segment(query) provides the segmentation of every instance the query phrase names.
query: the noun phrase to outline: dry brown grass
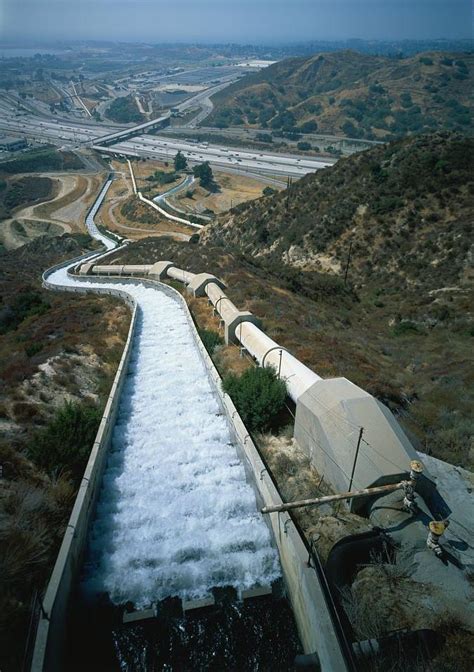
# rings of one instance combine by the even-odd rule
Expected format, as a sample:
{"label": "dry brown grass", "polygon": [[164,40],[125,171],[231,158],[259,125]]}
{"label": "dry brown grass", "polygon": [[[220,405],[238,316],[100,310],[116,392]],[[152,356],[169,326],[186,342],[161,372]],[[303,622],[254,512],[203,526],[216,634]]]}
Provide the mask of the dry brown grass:
{"label": "dry brown grass", "polygon": [[209,192],[201,187],[196,183],[192,190],[193,192],[193,198],[187,198],[186,192],[182,192],[169,200],[173,203],[178,207],[191,211],[202,212],[203,210],[208,209],[218,214],[226,211],[244,202],[261,197],[263,189],[265,186],[262,182],[246,176],[215,171],[214,176],[215,180],[219,187],[219,190],[215,192]]}
{"label": "dry brown grass", "polygon": [[[68,180],[69,183],[66,188],[67,192],[59,198],[55,198],[60,191],[58,184],[56,188],[56,196],[46,203],[40,205],[35,208],[35,215],[49,220],[57,210],[81,198],[86,192],[88,185],[88,180],[84,176],[78,175],[68,175],[63,177],[63,179]],[[59,181],[62,176],[59,176]]]}

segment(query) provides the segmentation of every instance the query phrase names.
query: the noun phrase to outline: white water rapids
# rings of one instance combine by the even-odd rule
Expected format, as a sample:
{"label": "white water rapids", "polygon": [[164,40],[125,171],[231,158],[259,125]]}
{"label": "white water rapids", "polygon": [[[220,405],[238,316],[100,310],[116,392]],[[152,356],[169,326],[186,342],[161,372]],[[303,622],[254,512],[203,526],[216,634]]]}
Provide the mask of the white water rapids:
{"label": "white water rapids", "polygon": [[[271,582],[280,575],[278,555],[271,543],[270,533],[257,509],[255,497],[231,439],[230,430],[209,379],[182,306],[161,290],[124,282],[112,286],[129,293],[138,303],[138,320],[127,377],[120,397],[119,408],[93,526],[89,538],[89,550],[83,576],[83,588],[90,597],[106,592],[115,605],[131,600],[138,609],[168,596],[195,598],[207,595],[212,587],[231,585],[239,590]],[[47,281],[58,286],[110,287],[105,279],[92,283],[69,277],[65,268],[52,272]],[[94,208],[87,221],[91,234],[105,242],[93,224]],[[114,247],[107,239],[107,248]]]}

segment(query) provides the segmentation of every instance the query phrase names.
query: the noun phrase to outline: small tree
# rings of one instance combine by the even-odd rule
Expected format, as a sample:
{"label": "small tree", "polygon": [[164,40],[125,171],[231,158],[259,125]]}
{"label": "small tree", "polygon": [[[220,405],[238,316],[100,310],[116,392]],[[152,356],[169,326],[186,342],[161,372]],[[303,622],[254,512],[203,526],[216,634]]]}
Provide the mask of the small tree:
{"label": "small tree", "polygon": [[287,393],[285,382],[277,377],[276,372],[271,368],[250,368],[240,376],[230,373],[223,379],[223,389],[230,395],[249,431],[265,431],[269,429],[277,414],[283,407]]}
{"label": "small tree", "polygon": [[214,180],[212,170],[208,161],[198,165],[193,168],[193,172],[194,176],[200,179],[200,185],[204,188],[211,189],[214,184]]}
{"label": "small tree", "polygon": [[174,162],[174,166],[176,171],[186,170],[187,166],[187,160],[185,156],[180,152],[182,151],[178,151],[175,157]]}
{"label": "small tree", "polygon": [[311,149],[311,145],[310,143],[305,141],[302,141],[297,143],[297,148],[302,151],[308,151]]}

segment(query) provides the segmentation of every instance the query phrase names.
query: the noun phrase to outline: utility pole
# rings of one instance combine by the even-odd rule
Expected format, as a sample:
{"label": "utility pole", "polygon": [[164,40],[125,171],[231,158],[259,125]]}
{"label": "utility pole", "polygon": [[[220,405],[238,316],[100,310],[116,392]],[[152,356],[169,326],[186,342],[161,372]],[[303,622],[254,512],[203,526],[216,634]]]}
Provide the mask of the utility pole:
{"label": "utility pole", "polygon": [[351,258],[352,247],[353,243],[351,239],[350,243],[346,265],[344,277],[344,285],[346,285],[347,281],[348,272]]}
{"label": "utility pole", "polygon": [[362,426],[360,429],[356,450],[350,479],[349,488],[349,492],[351,489],[354,475],[360,447],[361,442],[364,429]]}

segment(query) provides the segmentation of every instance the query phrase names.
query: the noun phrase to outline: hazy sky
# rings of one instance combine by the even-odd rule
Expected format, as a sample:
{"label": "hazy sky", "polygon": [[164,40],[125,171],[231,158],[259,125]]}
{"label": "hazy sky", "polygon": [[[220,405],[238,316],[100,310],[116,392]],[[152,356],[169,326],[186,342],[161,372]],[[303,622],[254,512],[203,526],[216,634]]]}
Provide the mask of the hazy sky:
{"label": "hazy sky", "polygon": [[468,38],[472,36],[472,0],[0,0],[0,39],[23,37],[29,39],[73,39],[80,38],[164,42],[168,41],[263,42],[281,42],[317,39],[364,38],[372,39],[433,38]]}

